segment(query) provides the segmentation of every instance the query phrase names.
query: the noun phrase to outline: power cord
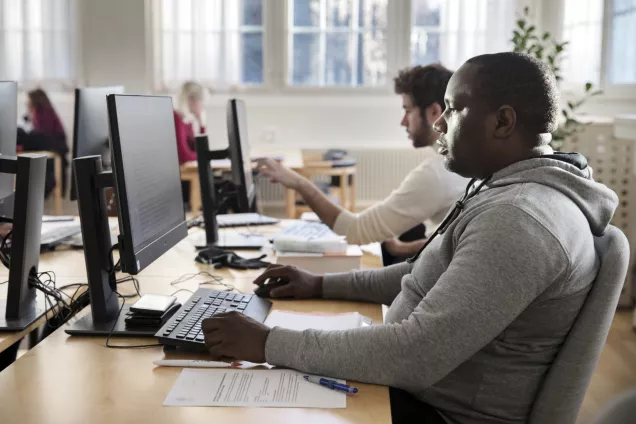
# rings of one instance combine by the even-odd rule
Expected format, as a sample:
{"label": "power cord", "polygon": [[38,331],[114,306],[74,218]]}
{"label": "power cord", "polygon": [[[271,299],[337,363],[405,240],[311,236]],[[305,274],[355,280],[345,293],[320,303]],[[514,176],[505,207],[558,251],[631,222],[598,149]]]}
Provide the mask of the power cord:
{"label": "power cord", "polygon": [[[223,286],[227,290],[221,290],[230,292],[232,291],[236,291],[242,294],[242,292],[232,285],[227,283],[223,283],[223,277],[211,274],[206,271],[200,271],[202,272],[185,274],[170,283],[171,287],[172,286],[183,283],[199,276],[203,276],[211,279],[206,281],[198,283],[199,289],[201,286],[210,285]],[[193,293],[191,290],[185,289],[180,289],[176,292],[173,295],[181,291],[187,291]]]}

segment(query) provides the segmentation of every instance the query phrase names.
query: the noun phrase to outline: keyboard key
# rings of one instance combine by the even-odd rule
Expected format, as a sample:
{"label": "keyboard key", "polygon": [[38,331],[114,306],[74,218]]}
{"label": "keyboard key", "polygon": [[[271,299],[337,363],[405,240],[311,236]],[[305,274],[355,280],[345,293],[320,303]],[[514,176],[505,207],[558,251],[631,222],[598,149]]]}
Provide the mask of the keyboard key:
{"label": "keyboard key", "polygon": [[196,336],[195,335],[191,335],[189,334],[184,338],[187,340],[194,340]]}
{"label": "keyboard key", "polygon": [[176,338],[180,339],[184,339],[185,338],[185,334],[180,334],[182,333],[178,334],[177,334]]}
{"label": "keyboard key", "polygon": [[204,342],[204,338],[203,334],[199,334],[199,336],[198,334],[195,340],[198,342]]}
{"label": "keyboard key", "polygon": [[219,299],[223,299],[227,297],[228,293],[226,292],[220,292],[218,296],[216,297]]}

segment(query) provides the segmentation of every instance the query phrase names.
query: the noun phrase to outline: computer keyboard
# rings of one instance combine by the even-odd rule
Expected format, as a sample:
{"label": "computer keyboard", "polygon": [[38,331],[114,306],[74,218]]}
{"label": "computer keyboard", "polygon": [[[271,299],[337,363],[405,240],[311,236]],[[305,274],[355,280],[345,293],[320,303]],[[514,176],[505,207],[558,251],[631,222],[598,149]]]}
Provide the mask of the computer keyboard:
{"label": "computer keyboard", "polygon": [[272,236],[272,241],[274,250],[282,252],[332,253],[345,253],[347,250],[347,244],[343,237],[336,234],[329,227],[322,223],[299,221],[288,226],[281,231]]}
{"label": "computer keyboard", "polygon": [[203,320],[222,312],[235,311],[246,315],[260,322],[264,321],[271,307],[271,303],[252,294],[242,294],[199,288],[190,298],[168,321],[155,335],[161,344],[200,350],[205,350],[204,337],[201,327]]}
{"label": "computer keyboard", "polygon": [[[247,226],[272,225],[279,223],[279,219],[274,218],[258,214],[259,213],[238,213],[234,214],[220,214],[216,215],[217,221],[217,225],[219,228],[223,228]],[[186,221],[189,228],[196,226],[204,226],[204,221],[202,216],[198,216],[194,218],[191,218]]]}
{"label": "computer keyboard", "polygon": [[41,230],[41,245],[53,245],[58,243],[65,239],[73,236],[81,232],[81,224],[77,221],[63,221],[61,222],[43,222]]}
{"label": "computer keyboard", "polygon": [[249,226],[268,225],[278,224],[279,220],[278,219],[258,214],[259,213],[237,213],[235,214],[221,214],[217,215],[217,223],[220,228],[229,227]]}

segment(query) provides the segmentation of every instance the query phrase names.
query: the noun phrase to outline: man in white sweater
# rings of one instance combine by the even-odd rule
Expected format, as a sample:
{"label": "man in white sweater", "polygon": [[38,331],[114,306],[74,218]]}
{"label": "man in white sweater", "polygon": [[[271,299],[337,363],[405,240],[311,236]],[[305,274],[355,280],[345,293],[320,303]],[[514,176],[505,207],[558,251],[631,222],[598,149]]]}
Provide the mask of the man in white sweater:
{"label": "man in white sweater", "polygon": [[425,152],[425,158],[420,165],[411,171],[397,189],[381,202],[357,214],[351,212],[331,202],[319,188],[306,178],[270,158],[259,161],[260,171],[272,180],[297,191],[322,221],[337,233],[346,236],[349,244],[363,244],[386,241],[388,252],[395,256],[409,256],[417,252],[423,244],[423,240],[405,243],[393,238],[424,222],[430,233],[440,224],[447,212],[466,187],[467,180],[445,169],[443,160],[434,146],[439,135],[431,126],[444,112],[444,94],[452,72],[438,64],[403,69],[394,80],[395,92],[402,96],[404,115],[401,124],[405,129],[415,148],[422,148]]}

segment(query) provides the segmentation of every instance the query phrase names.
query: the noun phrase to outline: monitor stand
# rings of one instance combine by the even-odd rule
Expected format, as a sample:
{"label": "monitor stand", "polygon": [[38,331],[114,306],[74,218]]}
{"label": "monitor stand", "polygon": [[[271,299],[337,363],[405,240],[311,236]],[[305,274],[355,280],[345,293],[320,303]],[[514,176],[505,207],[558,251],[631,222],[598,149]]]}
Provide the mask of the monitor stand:
{"label": "monitor stand", "polygon": [[126,316],[131,305],[125,304],[120,314],[114,319],[106,321],[95,321],[92,314],[87,315],[74,321],[66,330],[67,333],[72,335],[95,336],[107,336],[109,335],[118,336],[155,337],[154,336],[160,327],[150,329],[138,328],[127,328],[125,322]]}
{"label": "monitor stand", "polygon": [[9,331],[14,332],[23,331],[45,314],[47,309],[42,307],[45,303],[38,305],[36,288],[29,283],[30,276],[37,273],[40,254],[40,244],[46,165],[47,156],[34,154],[26,154],[18,157],[0,156],[0,174],[15,174],[15,184],[12,213],[13,221],[8,283],[6,300],[0,300],[0,331]]}
{"label": "monitor stand", "polygon": [[73,160],[79,212],[82,229],[82,234],[91,234],[91,237],[83,238],[84,246],[84,254],[88,280],[88,289],[90,298],[91,314],[75,320],[65,329],[66,333],[73,335],[79,335],[102,336],[110,334],[115,322],[115,329],[112,334],[120,336],[153,336],[157,331],[135,328],[126,328],[124,321],[130,305],[125,305],[120,314],[121,305],[119,297],[115,292],[117,288],[115,274],[110,272],[113,263],[111,238],[105,196],[105,188],[114,187],[114,179],[111,171],[103,172],[101,156],[89,156]]}
{"label": "monitor stand", "polygon": [[257,234],[249,234],[244,231],[230,230],[225,230],[219,233],[216,215],[219,211],[219,206],[239,192],[236,189],[228,192],[216,191],[214,184],[213,170],[209,161],[229,158],[229,150],[210,151],[207,135],[202,135],[195,138],[195,145],[197,153],[197,161],[201,194],[205,232],[195,236],[192,240],[196,248],[201,249],[212,247],[230,250],[259,250],[269,242],[265,236]]}

